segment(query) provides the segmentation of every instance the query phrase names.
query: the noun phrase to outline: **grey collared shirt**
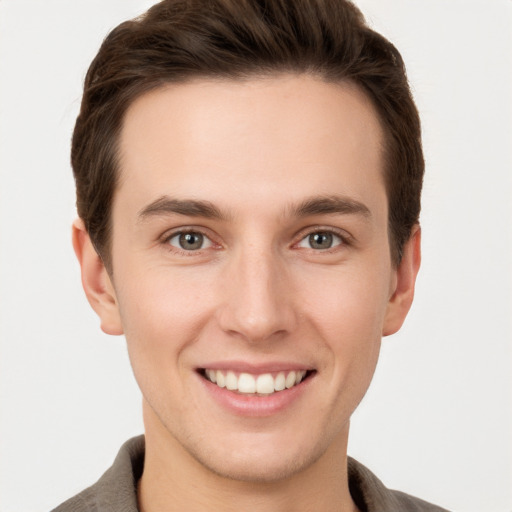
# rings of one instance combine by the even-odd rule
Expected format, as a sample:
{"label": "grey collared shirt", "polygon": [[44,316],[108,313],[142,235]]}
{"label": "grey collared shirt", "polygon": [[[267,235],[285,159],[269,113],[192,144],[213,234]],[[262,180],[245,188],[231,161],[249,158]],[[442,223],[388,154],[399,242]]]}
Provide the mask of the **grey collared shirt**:
{"label": "grey collared shirt", "polygon": [[[138,512],[137,499],[137,482],[142,475],[145,449],[144,436],[140,436],[131,439],[122,446],[113,464],[96,483],[54,509],[52,512]],[[379,479],[365,467],[350,457],[348,462],[349,488],[354,501],[361,512],[447,512],[446,510],[401,492],[387,489]]]}

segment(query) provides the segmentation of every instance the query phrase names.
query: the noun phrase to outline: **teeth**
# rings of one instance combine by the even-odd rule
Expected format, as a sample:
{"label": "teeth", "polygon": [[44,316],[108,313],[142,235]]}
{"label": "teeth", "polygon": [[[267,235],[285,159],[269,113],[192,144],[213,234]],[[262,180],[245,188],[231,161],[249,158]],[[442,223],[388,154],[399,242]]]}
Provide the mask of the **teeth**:
{"label": "teeth", "polygon": [[289,389],[298,384],[303,380],[306,374],[306,370],[283,372],[279,372],[275,377],[268,373],[255,376],[248,373],[242,373],[238,376],[232,371],[225,372],[220,370],[205,369],[205,375],[212,383],[216,383],[219,387],[245,394],[261,394],[268,395],[285,389]]}
{"label": "teeth", "polygon": [[224,375],[221,371],[217,371],[216,374],[216,384],[220,387],[222,388],[225,387],[225,379]]}
{"label": "teeth", "polygon": [[251,375],[246,373],[242,373],[239,377],[238,382],[238,390],[242,393],[256,393],[256,382],[255,378]]}
{"label": "teeth", "polygon": [[225,383],[227,389],[230,390],[236,390],[238,386],[237,378],[235,374],[233,372],[229,371],[226,376]]}
{"label": "teeth", "polygon": [[269,394],[274,392],[274,380],[271,374],[264,374],[263,375],[259,375],[256,381],[256,389],[257,393]]}
{"label": "teeth", "polygon": [[293,371],[289,373],[286,378],[285,383],[286,388],[288,389],[294,386],[296,382],[296,372]]}
{"label": "teeth", "polygon": [[275,391],[280,391],[284,390],[286,386],[285,387],[286,380],[284,372],[281,372],[276,376],[274,386]]}

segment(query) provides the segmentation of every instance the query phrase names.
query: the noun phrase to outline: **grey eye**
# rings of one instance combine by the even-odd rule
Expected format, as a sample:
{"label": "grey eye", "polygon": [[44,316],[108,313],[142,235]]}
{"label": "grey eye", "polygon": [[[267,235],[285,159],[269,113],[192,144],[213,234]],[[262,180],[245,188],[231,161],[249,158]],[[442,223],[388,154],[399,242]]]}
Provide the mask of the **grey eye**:
{"label": "grey eye", "polygon": [[206,248],[211,246],[212,242],[205,236],[201,233],[197,232],[182,232],[176,234],[169,239],[169,244],[174,247],[187,251],[194,251]]}
{"label": "grey eye", "polygon": [[343,243],[343,240],[339,236],[327,231],[323,232],[319,231],[310,234],[300,241],[299,246],[300,247],[308,248],[318,250],[326,250]]}

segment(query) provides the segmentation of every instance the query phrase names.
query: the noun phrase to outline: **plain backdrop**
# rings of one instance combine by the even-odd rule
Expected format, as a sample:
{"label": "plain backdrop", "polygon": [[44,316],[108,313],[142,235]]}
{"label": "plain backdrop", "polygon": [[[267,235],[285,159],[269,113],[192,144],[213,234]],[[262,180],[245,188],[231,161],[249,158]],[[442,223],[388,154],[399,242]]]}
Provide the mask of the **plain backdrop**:
{"label": "plain backdrop", "polygon": [[[349,453],[371,468],[390,488],[397,488],[459,512],[510,512],[512,508],[512,226],[512,0],[358,0],[370,23],[395,43],[405,60],[423,122],[427,168],[423,205],[423,258],[415,304],[402,331],[384,341],[378,370],[368,394],[353,418]],[[94,481],[108,468],[124,439],[142,432],[140,394],[131,373],[123,339],[104,336],[81,291],[79,272],[70,243],[70,225],[75,216],[73,180],[69,163],[69,142],[80,99],[84,73],[106,33],[118,23],[145,10],[152,2],[145,0],[0,0],[0,399],[0,511],[5,512],[47,511]]]}

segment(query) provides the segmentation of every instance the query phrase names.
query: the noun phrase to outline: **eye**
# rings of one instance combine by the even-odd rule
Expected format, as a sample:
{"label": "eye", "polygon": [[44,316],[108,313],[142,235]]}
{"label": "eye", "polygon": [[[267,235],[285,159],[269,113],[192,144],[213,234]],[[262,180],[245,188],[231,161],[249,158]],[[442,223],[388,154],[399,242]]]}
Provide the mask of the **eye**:
{"label": "eye", "polygon": [[335,247],[344,243],[343,239],[339,236],[331,232],[327,231],[316,231],[318,232],[311,233],[305,237],[299,242],[298,247],[299,247],[317,250],[326,250]]}
{"label": "eye", "polygon": [[170,245],[179,249],[187,251],[197,251],[203,249],[209,248],[213,245],[211,240],[200,232],[195,232],[191,231],[189,232],[180,232],[176,233],[170,237],[167,241]]}

